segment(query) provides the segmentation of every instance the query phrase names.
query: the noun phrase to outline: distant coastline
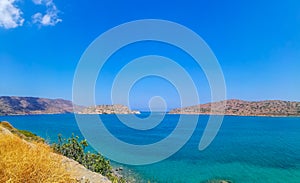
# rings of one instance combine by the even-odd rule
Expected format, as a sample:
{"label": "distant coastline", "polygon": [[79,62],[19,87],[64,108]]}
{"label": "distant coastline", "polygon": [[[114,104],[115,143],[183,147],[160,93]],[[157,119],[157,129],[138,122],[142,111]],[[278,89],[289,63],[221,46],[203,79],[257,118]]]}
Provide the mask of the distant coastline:
{"label": "distant coastline", "polygon": [[[300,117],[300,102],[276,100],[252,101],[248,101],[233,99],[229,100],[203,104],[181,108],[176,108],[169,111],[168,114],[207,115],[217,115],[240,116],[249,116],[272,117]],[[135,110],[131,110],[126,106],[118,104],[112,105],[101,105],[85,107],[83,106],[75,106],[75,112],[72,101],[61,99],[53,99],[33,97],[2,96],[0,99],[0,115],[31,115],[54,114],[70,114],[74,113],[79,114],[140,114],[140,111]],[[224,111],[222,111],[222,106],[225,106]]]}
{"label": "distant coastline", "polygon": [[246,101],[234,99],[230,99],[232,100],[227,100],[223,101],[204,104],[197,105],[188,107],[174,109],[169,112],[169,114],[189,114],[212,115],[218,115],[239,116],[249,116],[272,117],[300,117],[300,102],[285,101],[279,100],[275,100],[253,101]]}
{"label": "distant coastline", "polygon": [[5,115],[31,115],[54,114],[70,114],[74,113],[79,114],[140,114],[140,112],[135,110],[131,110],[126,106],[118,104],[112,105],[105,105],[89,106],[89,107],[74,105],[71,101],[62,99],[53,99],[33,97],[29,97],[7,96],[2,96],[0,99],[0,115],[4,116]]}
{"label": "distant coastline", "polygon": [[18,115],[39,114],[62,114],[73,113],[73,106],[72,102],[67,100],[61,99],[50,99],[46,98],[30,97],[7,96],[2,96],[1,98],[0,96],[0,115]]}

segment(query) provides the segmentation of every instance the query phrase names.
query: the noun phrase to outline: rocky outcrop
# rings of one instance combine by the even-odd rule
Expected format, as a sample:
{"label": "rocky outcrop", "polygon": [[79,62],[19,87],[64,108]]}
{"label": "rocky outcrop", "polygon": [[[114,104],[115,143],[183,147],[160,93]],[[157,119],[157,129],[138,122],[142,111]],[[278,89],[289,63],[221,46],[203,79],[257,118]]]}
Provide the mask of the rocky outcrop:
{"label": "rocky outcrop", "polygon": [[[249,101],[237,100],[233,99],[231,100],[223,101],[198,105],[189,107],[174,109],[169,112],[171,114],[215,114],[235,115],[240,116],[300,116],[300,102],[296,102],[276,100],[254,101]],[[221,109],[225,104],[225,110],[223,114]],[[214,111],[211,111],[212,106],[214,109]]]}
{"label": "rocky outcrop", "polygon": [[62,163],[64,164],[71,175],[73,177],[80,183],[111,183],[111,181],[106,177],[98,173],[93,172],[89,170],[82,165],[75,161],[66,157],[62,156]]}
{"label": "rocky outcrop", "polygon": [[131,110],[126,106],[119,104],[115,104],[117,105],[103,105],[93,106],[85,108],[84,108],[76,113],[80,114],[140,114],[140,112],[139,111]]}
{"label": "rocky outcrop", "polygon": [[71,101],[60,99],[51,99],[32,97],[16,97],[2,96],[4,97],[0,97],[0,115],[15,115],[36,114],[57,114],[72,113],[73,111],[73,105]]}

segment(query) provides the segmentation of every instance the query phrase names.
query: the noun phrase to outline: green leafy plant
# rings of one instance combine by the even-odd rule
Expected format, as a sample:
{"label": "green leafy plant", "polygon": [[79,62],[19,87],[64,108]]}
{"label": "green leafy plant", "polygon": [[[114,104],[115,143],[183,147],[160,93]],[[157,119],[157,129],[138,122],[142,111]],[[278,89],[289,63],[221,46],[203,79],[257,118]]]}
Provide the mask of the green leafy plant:
{"label": "green leafy plant", "polygon": [[85,148],[89,145],[88,144],[86,140],[79,140],[79,137],[72,134],[71,138],[65,139],[61,136],[63,135],[58,135],[58,143],[53,144],[52,146],[53,148],[56,152],[61,154],[78,162],[91,171],[99,173],[107,177],[114,183],[124,183],[126,182],[124,178],[117,177],[116,175],[112,173],[112,166],[110,165],[110,161],[105,158],[100,154],[98,153],[94,154],[96,153],[85,152]]}

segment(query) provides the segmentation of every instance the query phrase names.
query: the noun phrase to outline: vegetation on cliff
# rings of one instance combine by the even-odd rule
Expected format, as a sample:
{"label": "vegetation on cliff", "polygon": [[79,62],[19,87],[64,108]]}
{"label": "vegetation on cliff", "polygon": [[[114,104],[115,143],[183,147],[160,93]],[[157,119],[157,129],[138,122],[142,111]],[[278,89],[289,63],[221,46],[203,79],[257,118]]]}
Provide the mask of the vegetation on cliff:
{"label": "vegetation on cliff", "polygon": [[[87,145],[85,140],[79,142],[77,137],[71,137],[66,141],[60,140],[60,144],[55,144],[54,148],[45,143],[43,139],[28,131],[15,129],[9,122],[0,122],[0,182],[14,182],[18,183],[29,182],[42,182],[49,183],[56,182],[67,183],[71,182],[90,183],[107,183],[111,182],[109,179],[98,173],[102,173],[106,175],[115,183],[121,182],[125,182],[125,180],[112,174],[111,168],[109,161],[99,154],[84,153],[84,149]],[[62,154],[68,156],[68,157],[60,155]]]}
{"label": "vegetation on cliff", "polygon": [[9,122],[3,121],[1,122],[0,123],[0,127],[2,127],[8,130],[13,134],[21,138],[22,139],[23,139],[30,142],[45,142],[43,138],[40,137],[35,134],[31,133],[30,131],[24,130],[20,130],[13,127]]}
{"label": "vegetation on cliff", "polygon": [[71,135],[73,136],[67,139],[63,139],[61,135],[59,135],[58,138],[58,143],[53,144],[52,146],[53,148],[56,152],[61,154],[78,162],[91,171],[99,173],[107,177],[114,183],[122,183],[127,181],[121,177],[119,177],[114,174],[113,175],[112,167],[110,164],[109,160],[105,159],[101,154],[97,153],[98,154],[87,152],[85,152],[85,148],[89,145],[88,144],[86,140],[82,140],[80,141],[78,136]]}
{"label": "vegetation on cliff", "polygon": [[70,174],[63,165],[61,156],[56,156],[52,154],[53,150],[47,145],[41,142],[37,142],[33,141],[29,143],[23,139],[16,135],[12,134],[9,130],[5,128],[1,125],[0,128],[0,182],[12,182],[16,183],[31,182],[44,182],[48,183],[53,182],[76,182],[76,179],[72,178]]}

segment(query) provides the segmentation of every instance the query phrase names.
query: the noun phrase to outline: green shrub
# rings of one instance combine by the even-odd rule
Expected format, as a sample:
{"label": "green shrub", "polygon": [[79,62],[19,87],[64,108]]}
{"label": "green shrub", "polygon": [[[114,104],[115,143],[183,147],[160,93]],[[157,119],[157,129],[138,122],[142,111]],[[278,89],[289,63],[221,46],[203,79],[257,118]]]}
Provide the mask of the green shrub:
{"label": "green shrub", "polygon": [[41,142],[45,142],[45,141],[44,139],[40,137],[35,134],[32,133],[32,132],[25,130],[18,130],[19,133],[25,136],[25,138],[23,139],[30,141]]}
{"label": "green shrub", "polygon": [[72,134],[72,137],[71,137],[67,139],[63,139],[61,135],[58,135],[58,143],[53,144],[52,146],[55,151],[61,154],[78,162],[91,171],[99,173],[109,178],[112,182],[117,183],[122,183],[127,182],[122,178],[118,177],[112,173],[112,166],[110,165],[110,161],[104,158],[101,154],[97,153],[98,154],[87,152],[85,152],[85,149],[88,145],[87,141],[83,140],[79,141],[79,137]]}

